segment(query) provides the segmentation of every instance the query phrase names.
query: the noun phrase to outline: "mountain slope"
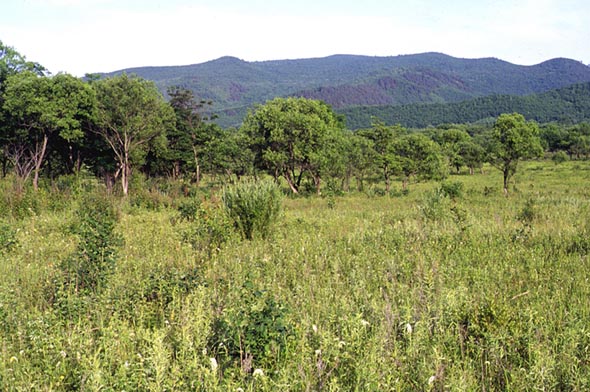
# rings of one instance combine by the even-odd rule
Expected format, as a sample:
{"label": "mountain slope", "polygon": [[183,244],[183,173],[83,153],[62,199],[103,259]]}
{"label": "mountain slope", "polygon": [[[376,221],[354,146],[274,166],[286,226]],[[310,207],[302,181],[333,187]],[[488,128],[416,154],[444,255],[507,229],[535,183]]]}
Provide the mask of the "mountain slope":
{"label": "mountain slope", "polygon": [[380,120],[387,124],[400,124],[406,127],[420,128],[448,123],[462,123],[492,120],[502,113],[520,112],[528,119],[532,119],[542,123],[550,122],[577,123],[584,121],[590,121],[590,83],[582,83],[542,93],[525,96],[501,95],[492,95],[473,99],[465,101],[442,104],[421,104],[353,107],[340,110],[339,114],[345,115],[348,129],[369,128],[375,118]]}
{"label": "mountain slope", "polygon": [[590,68],[579,62],[567,59],[554,59],[532,66],[520,66],[493,58],[475,59],[461,59],[438,53],[382,57],[336,55],[323,58],[248,62],[232,57],[225,57],[205,63],[185,66],[135,68],[115,72],[108,75],[124,72],[132,73],[155,82],[164,93],[169,86],[180,85],[192,90],[199,99],[212,100],[221,125],[239,125],[247,108],[278,96],[300,96],[321,99],[339,109],[364,105],[398,105],[418,102],[429,103],[455,102],[493,94],[522,95],[541,92],[578,83],[590,81]]}

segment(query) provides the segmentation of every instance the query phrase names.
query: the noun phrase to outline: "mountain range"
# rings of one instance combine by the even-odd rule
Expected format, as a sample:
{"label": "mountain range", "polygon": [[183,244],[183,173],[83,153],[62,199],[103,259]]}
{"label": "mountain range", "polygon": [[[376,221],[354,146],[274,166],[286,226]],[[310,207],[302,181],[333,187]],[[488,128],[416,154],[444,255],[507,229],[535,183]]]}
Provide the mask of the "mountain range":
{"label": "mountain range", "polygon": [[322,100],[333,106],[337,112],[349,112],[361,107],[383,107],[416,104],[442,104],[466,101],[481,97],[502,95],[519,96],[541,93],[579,83],[590,82],[590,67],[578,61],[562,58],[552,59],[533,66],[517,65],[494,58],[470,59],[455,58],[441,53],[423,53],[423,54],[377,57],[350,55],[337,55],[321,58],[249,62],[233,57],[225,57],[199,64],[180,66],[132,68],[111,73],[106,76],[126,72],[153,81],[164,94],[169,86],[179,85],[192,90],[198,99],[211,101],[219,124],[223,126],[238,126],[250,107],[278,96],[300,96]]}

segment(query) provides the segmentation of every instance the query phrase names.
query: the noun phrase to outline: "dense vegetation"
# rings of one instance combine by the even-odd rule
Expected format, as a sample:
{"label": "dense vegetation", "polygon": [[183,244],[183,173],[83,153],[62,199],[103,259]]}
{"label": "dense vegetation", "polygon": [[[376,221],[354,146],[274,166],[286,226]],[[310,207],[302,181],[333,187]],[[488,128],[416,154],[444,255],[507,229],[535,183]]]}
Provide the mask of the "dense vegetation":
{"label": "dense vegetation", "polygon": [[167,102],[150,81],[125,74],[83,81],[66,74],[51,76],[41,67],[0,43],[0,139],[2,166],[0,181],[0,362],[0,390],[272,391],[277,390],[588,390],[590,386],[589,192],[590,124],[540,125],[518,113],[502,113],[488,125],[451,124],[417,131],[377,121],[356,133],[346,129],[344,120],[325,102],[304,98],[275,98],[249,112],[240,129],[222,129],[205,115],[209,104],[182,87],[170,87]]}
{"label": "dense vegetation", "polygon": [[376,106],[359,106],[338,110],[347,120],[347,126],[351,129],[365,128],[369,126],[375,117],[388,124],[401,124],[407,127],[420,128],[442,124],[486,122],[494,119],[502,113],[518,112],[529,118],[541,123],[557,122],[568,124],[573,124],[590,120],[590,83],[584,83],[542,93],[524,96],[500,95],[492,95],[454,103],[442,103]]}
{"label": "dense vegetation", "polygon": [[[239,126],[250,107],[278,96],[296,96],[322,100],[338,110],[351,107],[373,105],[400,105],[416,103],[435,103],[456,102],[493,94],[520,95],[539,93],[577,83],[590,82],[590,68],[579,62],[566,59],[555,59],[533,66],[519,66],[496,59],[460,59],[437,53],[387,57],[376,57],[341,55],[315,59],[249,62],[230,57],[225,57],[206,63],[186,66],[133,68],[124,71],[155,82],[163,94],[171,86],[180,85],[192,91],[195,96],[213,102],[212,110],[219,116],[218,123],[223,126]],[[469,122],[466,118],[453,122]],[[121,70],[108,75],[120,74]]]}

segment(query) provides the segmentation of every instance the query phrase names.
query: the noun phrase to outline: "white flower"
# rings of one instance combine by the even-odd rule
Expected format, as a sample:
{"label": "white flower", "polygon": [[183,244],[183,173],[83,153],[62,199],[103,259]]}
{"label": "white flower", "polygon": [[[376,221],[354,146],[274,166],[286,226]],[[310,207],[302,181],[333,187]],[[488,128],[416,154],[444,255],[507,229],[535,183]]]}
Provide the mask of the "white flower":
{"label": "white flower", "polygon": [[243,388],[239,387],[236,389],[236,392],[244,392]]}
{"label": "white flower", "polygon": [[320,356],[321,354],[321,349],[319,349],[315,350],[315,352],[316,356]]}
{"label": "white flower", "polygon": [[253,371],[253,376],[256,377],[263,377],[264,375],[264,373],[262,369],[258,368]]}
{"label": "white flower", "polygon": [[218,366],[218,364],[215,358],[211,357],[210,360],[210,365],[213,372],[215,372],[217,370]]}
{"label": "white flower", "polygon": [[369,326],[370,324],[369,322],[363,319],[361,319],[361,324],[365,327]]}
{"label": "white flower", "polygon": [[406,323],[405,327],[405,331],[409,334],[411,334],[413,331],[412,325],[410,323]]}
{"label": "white flower", "polygon": [[318,333],[318,329],[317,325],[313,324],[312,327],[312,329],[314,333]]}
{"label": "white flower", "polygon": [[428,379],[428,385],[429,385],[433,384],[436,379],[436,376],[434,375],[432,376]]}
{"label": "white flower", "polygon": [[60,350],[60,354],[64,359],[67,355],[67,354],[66,352],[62,350],[61,352]]}

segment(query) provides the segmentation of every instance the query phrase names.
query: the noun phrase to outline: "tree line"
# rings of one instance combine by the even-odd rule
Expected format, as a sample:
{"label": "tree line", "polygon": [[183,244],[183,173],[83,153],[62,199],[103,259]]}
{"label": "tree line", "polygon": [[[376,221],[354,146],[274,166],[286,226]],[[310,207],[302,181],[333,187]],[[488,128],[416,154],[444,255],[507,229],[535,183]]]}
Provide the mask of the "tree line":
{"label": "tree line", "polygon": [[303,98],[276,98],[250,110],[239,128],[223,129],[205,114],[212,103],[198,100],[190,90],[177,85],[167,90],[169,100],[165,100],[153,82],[127,74],[106,78],[88,76],[82,79],[66,74],[49,75],[41,65],[27,61],[22,55],[0,42],[0,155],[3,176],[13,173],[19,191],[30,181],[34,189],[39,188],[39,179],[77,173],[84,168],[103,180],[109,189],[119,183],[122,194],[128,195],[131,175],[138,172],[146,175],[188,179],[198,187],[204,174],[234,178],[265,173],[285,182],[294,194],[310,189],[319,194],[326,183],[347,192],[354,181],[359,191],[370,181],[382,181],[389,192],[393,178],[401,178],[404,190],[411,179],[443,179],[452,170],[458,171],[466,167],[472,173],[488,161],[503,172],[505,191],[519,159],[539,156],[544,151],[566,151],[574,158],[587,158],[589,154],[590,126],[583,124],[567,130],[554,124],[541,127],[516,113],[500,115],[491,126],[448,125],[419,131],[410,130],[398,125],[390,126],[374,119],[371,127],[352,132],[345,127],[345,119],[322,101]]}

